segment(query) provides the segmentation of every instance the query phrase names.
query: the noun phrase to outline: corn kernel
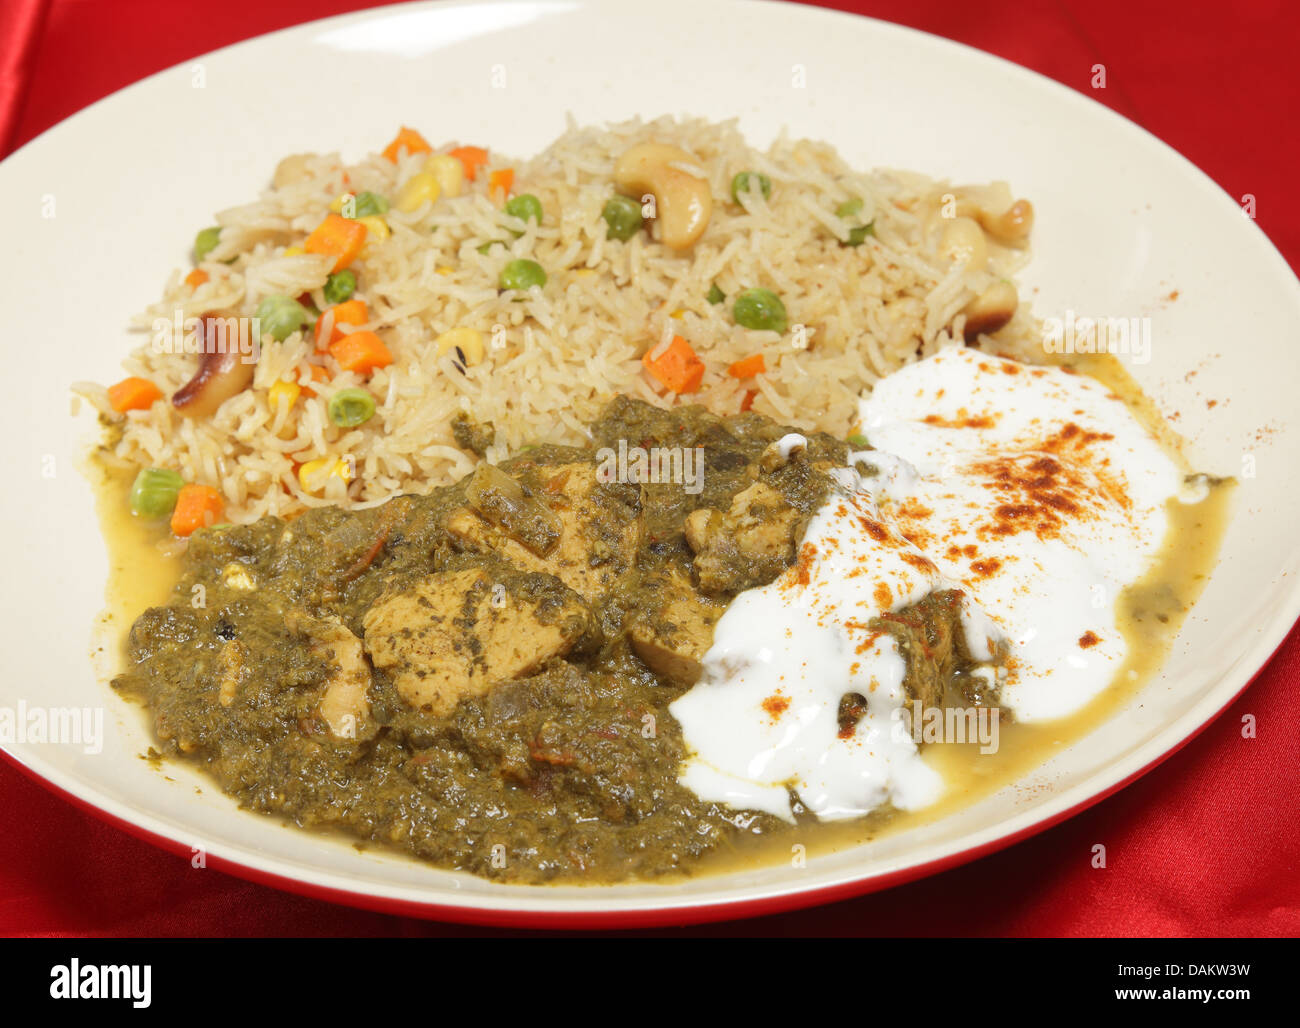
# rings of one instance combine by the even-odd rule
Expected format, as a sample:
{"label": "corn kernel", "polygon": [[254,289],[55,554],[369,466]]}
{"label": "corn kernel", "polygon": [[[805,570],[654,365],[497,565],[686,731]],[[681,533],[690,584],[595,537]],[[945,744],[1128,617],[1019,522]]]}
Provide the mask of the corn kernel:
{"label": "corn kernel", "polygon": [[292,246],[286,248],[283,253],[283,256],[289,257],[290,256],[299,256],[305,254],[305,250],[300,246]]}
{"label": "corn kernel", "polygon": [[308,492],[318,491],[324,488],[327,478],[331,476],[348,483],[352,477],[352,468],[350,462],[337,458],[323,458],[305,463],[298,468],[298,479],[303,489]]}
{"label": "corn kernel", "polygon": [[465,366],[474,366],[482,361],[485,351],[482,335],[477,330],[467,327],[458,327],[445,332],[436,338],[437,356],[441,357],[454,348],[459,352],[456,359],[463,362]]}
{"label": "corn kernel", "polygon": [[332,213],[341,214],[344,206],[347,201],[355,198],[355,194],[350,192],[346,192],[337,197],[329,204],[329,209]]}
{"label": "corn kernel", "polygon": [[435,175],[425,170],[414,175],[401,187],[396,200],[396,208],[403,213],[411,213],[426,204],[433,204],[440,196],[441,188]]}
{"label": "corn kernel", "polygon": [[451,275],[455,269],[449,266],[441,266],[436,269],[437,273],[444,276]]}
{"label": "corn kernel", "polygon": [[290,382],[280,379],[271,385],[268,391],[268,401],[272,409],[277,409],[282,405],[286,408],[291,408],[296,401],[301,391],[300,386],[295,382]]}
{"label": "corn kernel", "polygon": [[424,170],[434,176],[438,183],[442,193],[449,197],[457,197],[462,193],[464,178],[464,168],[462,163],[457,159],[447,154],[437,154],[430,157],[424,165]]}
{"label": "corn kernel", "polygon": [[356,220],[367,227],[367,242],[373,239],[386,240],[391,236],[391,231],[386,221],[377,215],[370,215]]}
{"label": "corn kernel", "polygon": [[575,272],[576,276],[585,278],[595,274],[595,270],[590,268],[580,268]]}
{"label": "corn kernel", "polygon": [[365,226],[367,230],[367,234],[361,250],[361,256],[366,259],[373,255],[375,246],[379,243],[390,238],[392,233],[386,221],[376,214],[356,219],[357,222]]}
{"label": "corn kernel", "polygon": [[670,314],[670,318],[677,320],[681,320],[684,316],[685,312],[683,309],[677,309]]}

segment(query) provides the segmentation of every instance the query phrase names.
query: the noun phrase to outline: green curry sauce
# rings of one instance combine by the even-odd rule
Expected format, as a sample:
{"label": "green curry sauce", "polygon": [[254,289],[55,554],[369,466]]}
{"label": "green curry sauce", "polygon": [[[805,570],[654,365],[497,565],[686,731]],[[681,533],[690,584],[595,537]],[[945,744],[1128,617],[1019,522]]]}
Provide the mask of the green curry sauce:
{"label": "green curry sauce", "polygon": [[[447,527],[474,509],[463,483],[360,511],[312,510],[296,518],[201,530],[191,537],[165,602],[144,611],[129,630],[125,669],[113,686],[148,708],[162,753],[197,763],[246,808],[407,852],[433,864],[513,883],[607,882],[688,874],[787,859],[793,848],[846,846],[969,801],[1032,766],[1061,741],[1104,717],[1116,697],[1095,703],[1069,726],[1007,726],[1001,753],[978,758],[968,746],[929,747],[927,757],[958,785],[947,802],[921,816],[886,809],[851,824],[822,825],[796,807],[798,824],[701,801],[676,780],[685,753],[680,730],[666,708],[689,686],[674,661],[694,659],[677,595],[708,624],[738,591],[768,582],[792,562],[803,527],[827,494],[826,468],[844,463],[846,446],[826,436],[809,436],[808,448],[783,461],[772,460],[772,446],[790,430],[753,413],[721,419],[695,407],[666,411],[618,398],[594,425],[592,448],[534,448],[500,465],[529,501],[565,513],[571,476],[595,471],[601,446],[699,447],[706,461],[698,493],[672,483],[597,482],[583,501],[592,515],[581,526],[584,566],[558,573],[549,533],[526,549],[507,542],[509,523],[470,538]],[[565,651],[520,675],[468,692],[447,711],[413,704],[392,667],[369,667],[368,704],[353,733],[333,731],[322,699],[339,673],[339,652],[321,644],[312,626],[336,625],[362,641],[374,609],[397,595],[424,599],[422,584],[474,570],[530,607],[536,629],[549,632],[565,616]],[[1174,552],[1130,598],[1129,636],[1141,654],[1161,654],[1209,569],[1219,519],[1208,516],[1179,528]],[[878,625],[895,635],[908,662],[908,688],[927,704],[954,699],[966,680],[953,598],[940,593]],[[694,511],[723,516],[761,485],[759,518],[781,529],[763,550],[745,548],[743,532],[717,532],[705,590],[685,528]],[[492,660],[484,610],[469,604],[446,615],[475,660]],[[400,628],[393,645],[421,647],[417,629]],[[148,596],[137,590],[117,599],[134,613]],[[1185,559],[1188,538],[1205,551],[1204,566]],[[1225,489],[1201,508],[1219,509]],[[140,546],[142,525],[128,526]],[[963,694],[967,703],[996,699]],[[853,718],[851,696],[841,714]]]}

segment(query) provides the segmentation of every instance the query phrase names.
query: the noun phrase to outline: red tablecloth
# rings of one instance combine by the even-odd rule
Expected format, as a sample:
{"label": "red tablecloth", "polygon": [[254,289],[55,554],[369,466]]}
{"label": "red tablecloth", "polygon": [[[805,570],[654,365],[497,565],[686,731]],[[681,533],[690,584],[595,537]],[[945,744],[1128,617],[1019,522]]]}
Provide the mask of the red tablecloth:
{"label": "red tablecloth", "polygon": [[[1297,819],[1300,640],[1294,633],[1252,688],[1217,722],[1157,770],[1083,815],[1006,851],[909,886],[809,911],[696,929],[699,934],[737,933],[1107,935],[1295,935],[1300,928],[1300,823]],[[1017,2],[991,12],[989,5],[917,0],[841,0],[832,4],[947,36],[1038,70],[1117,109],[1186,154],[1234,196],[1256,195],[1259,223],[1292,263],[1300,261],[1300,210],[1293,193],[1298,150],[1290,120],[1300,105],[1294,46],[1300,35],[1300,6],[1274,0],[1175,8],[1116,0],[1063,0],[1039,9]],[[71,807],[7,765],[0,765],[0,932],[11,934],[179,935],[348,934],[481,934],[486,932],[356,911],[254,885],[159,851]],[[6,0],[0,10],[0,152],[8,152],[81,107],[147,74],[246,37],[371,4],[348,0],[226,0],[217,6],[185,0]],[[1106,844],[1109,867],[1095,871],[1089,859],[1094,843]],[[1108,89],[1090,89],[1092,66],[1107,67]],[[1258,738],[1241,738],[1242,715],[1257,719]]]}

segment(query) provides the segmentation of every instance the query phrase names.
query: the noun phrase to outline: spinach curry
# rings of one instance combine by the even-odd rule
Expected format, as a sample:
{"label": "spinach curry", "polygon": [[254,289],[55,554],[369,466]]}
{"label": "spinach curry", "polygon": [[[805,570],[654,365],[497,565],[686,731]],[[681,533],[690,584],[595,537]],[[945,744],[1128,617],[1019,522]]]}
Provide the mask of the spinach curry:
{"label": "spinach curry", "polygon": [[[198,530],[191,538],[170,603],[140,615],[128,637],[129,667],[113,684],[149,706],[163,751],[199,762],[246,807],[401,848],[431,863],[511,882],[610,881],[680,872],[757,836],[779,837],[814,819],[795,804],[799,824],[702,801],[676,781],[685,746],[667,706],[694,683],[717,620],[736,592],[770,582],[794,562],[799,538],[830,487],[826,470],[847,460],[846,444],[822,435],[787,456],[775,443],[791,430],[755,413],[720,418],[693,406],[667,411],[619,397],[597,419],[590,448],[540,446],[425,496],[402,496],[367,510],[315,509],[296,518]],[[908,692],[930,706],[967,682],[955,594],[939,593],[872,626],[894,634],[908,665]],[[703,452],[702,488],[688,491],[678,482],[606,482],[597,453],[620,444]],[[847,694],[839,707],[843,726],[861,716],[862,697]],[[467,443],[486,431],[466,424]]]}

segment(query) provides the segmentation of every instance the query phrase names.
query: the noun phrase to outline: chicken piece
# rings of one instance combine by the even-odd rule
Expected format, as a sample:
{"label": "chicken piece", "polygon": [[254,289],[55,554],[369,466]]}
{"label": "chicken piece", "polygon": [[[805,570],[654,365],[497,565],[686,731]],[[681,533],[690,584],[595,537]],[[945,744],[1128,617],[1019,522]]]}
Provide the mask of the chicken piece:
{"label": "chicken piece", "polygon": [[727,513],[706,508],[693,511],[686,519],[684,529],[687,541],[696,555],[694,562],[701,590],[710,595],[733,592],[768,582],[793,562],[796,544],[807,519],[775,489],[760,480],[736,494]]}
{"label": "chicken piece", "polygon": [[561,525],[560,541],[544,556],[539,556],[482,517],[472,506],[458,507],[449,514],[444,527],[465,547],[480,552],[495,552],[519,568],[554,575],[589,602],[610,589],[618,577],[633,566],[640,536],[640,518],[606,486],[597,486],[594,464],[570,463],[542,469],[546,484],[537,497],[559,517]]}
{"label": "chicken piece", "polygon": [[314,618],[295,611],[286,616],[285,623],[290,630],[310,637],[312,650],[325,656],[336,667],[327,682],[318,705],[318,712],[335,738],[350,740],[357,739],[370,712],[368,692],[371,684],[371,676],[361,641],[336,618]]}
{"label": "chicken piece", "polygon": [[576,594],[551,575],[533,574],[495,576],[481,567],[435,574],[409,589],[390,594],[371,607],[364,619],[365,645],[376,667],[392,674],[398,694],[412,706],[439,717],[450,713],[461,699],[487,693],[495,683],[530,675],[554,658],[565,656],[592,627],[590,611]]}
{"label": "chicken piece", "polygon": [[689,686],[697,681],[702,671],[702,658],[712,644],[714,627],[725,610],[725,604],[700,596],[681,575],[672,575],[646,583],[655,600],[650,607],[638,610],[629,621],[629,637],[634,652],[655,673],[675,685]]}

